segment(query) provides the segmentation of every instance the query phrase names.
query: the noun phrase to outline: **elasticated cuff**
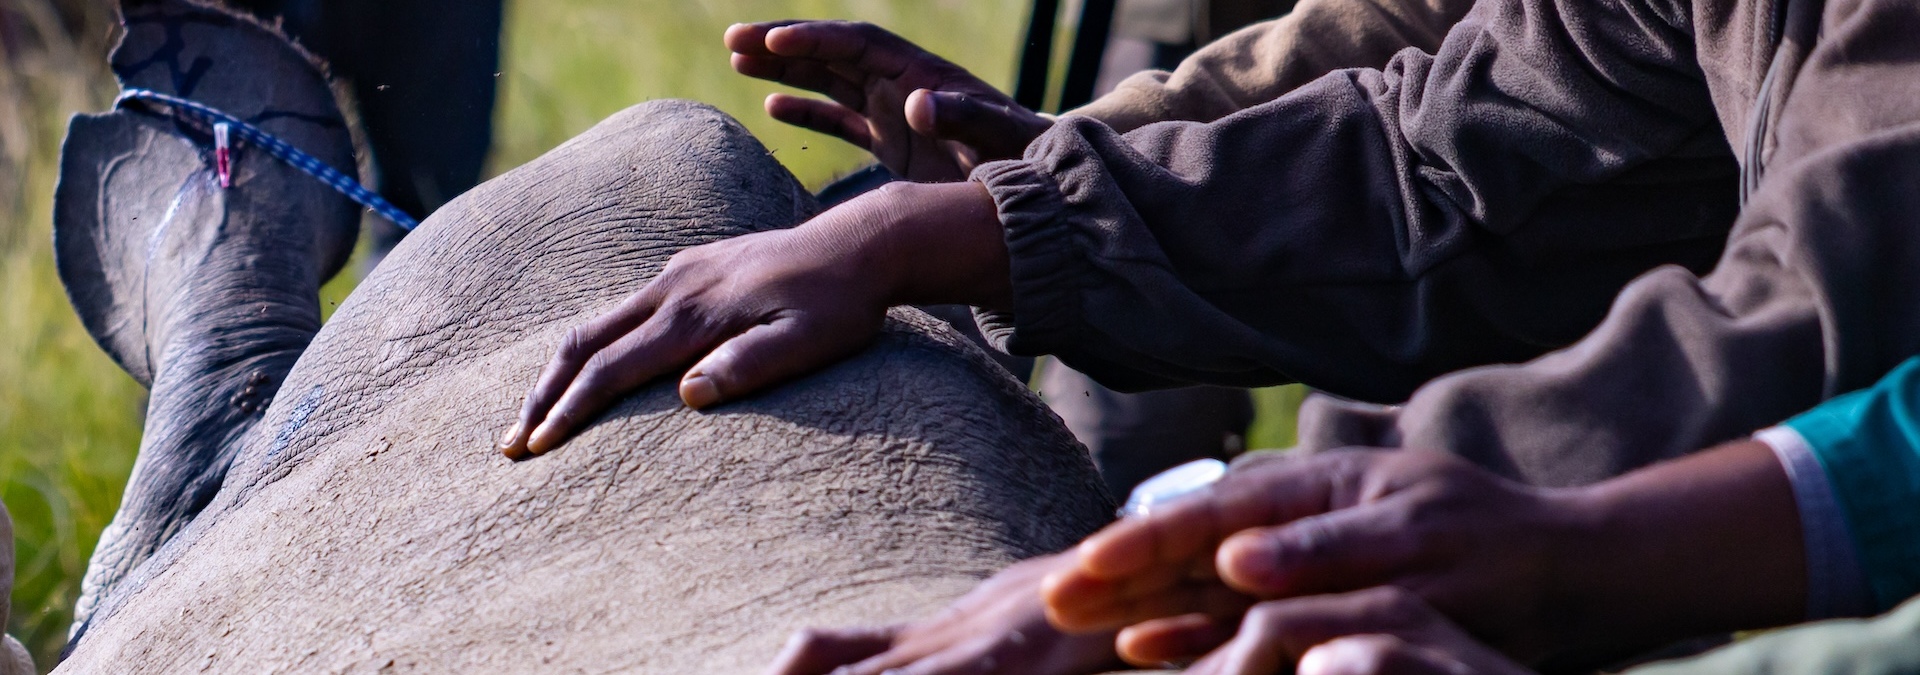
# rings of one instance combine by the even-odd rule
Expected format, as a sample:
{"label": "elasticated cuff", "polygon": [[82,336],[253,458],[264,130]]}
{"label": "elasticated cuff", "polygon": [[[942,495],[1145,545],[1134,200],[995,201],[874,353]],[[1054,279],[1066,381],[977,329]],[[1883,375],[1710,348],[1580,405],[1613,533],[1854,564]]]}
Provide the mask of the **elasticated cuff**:
{"label": "elasticated cuff", "polygon": [[1055,179],[1024,159],[985,163],[975,169],[970,178],[985,186],[995,203],[1004,229],[1009,256],[1013,305],[1011,313],[975,309],[980,330],[995,346],[1014,355],[1035,356],[1051,352],[1050,345],[1071,344],[1084,325],[1075,296],[1086,262],[1075,242],[1062,193]]}
{"label": "elasticated cuff", "polygon": [[1887,610],[1920,593],[1920,358],[1902,364],[1872,388],[1840,396],[1784,423],[1804,438],[1830,480],[1848,523],[1877,611]]}
{"label": "elasticated cuff", "polygon": [[1793,429],[1777,425],[1754,434],[1753,438],[1771,447],[1786,473],[1793,490],[1802,528],[1807,572],[1807,620],[1815,621],[1833,618],[1865,616],[1872,613],[1875,601],[1867,586],[1850,529],[1830,481],[1810,445]]}

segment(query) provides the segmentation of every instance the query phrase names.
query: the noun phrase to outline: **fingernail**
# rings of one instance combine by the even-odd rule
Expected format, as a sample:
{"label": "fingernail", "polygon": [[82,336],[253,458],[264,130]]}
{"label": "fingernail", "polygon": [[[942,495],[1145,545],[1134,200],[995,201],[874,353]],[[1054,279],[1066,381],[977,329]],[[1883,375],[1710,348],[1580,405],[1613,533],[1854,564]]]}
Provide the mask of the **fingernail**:
{"label": "fingernail", "polygon": [[558,433],[550,423],[545,423],[535,429],[526,444],[526,450],[529,455],[544,455],[559,444]]}
{"label": "fingernail", "polygon": [[687,376],[682,382],[679,389],[681,397],[687,406],[696,410],[702,409],[720,402],[721,395],[715,383],[709,378],[703,374],[694,373]]}
{"label": "fingernail", "polygon": [[1267,582],[1276,574],[1278,566],[1278,557],[1281,553],[1278,543],[1269,536],[1238,536],[1225,541],[1217,553],[1216,564],[1224,576],[1243,582]]}
{"label": "fingernail", "polygon": [[497,446],[504,449],[512,446],[518,438],[523,428],[524,422],[517,422],[511,426],[499,440]]}

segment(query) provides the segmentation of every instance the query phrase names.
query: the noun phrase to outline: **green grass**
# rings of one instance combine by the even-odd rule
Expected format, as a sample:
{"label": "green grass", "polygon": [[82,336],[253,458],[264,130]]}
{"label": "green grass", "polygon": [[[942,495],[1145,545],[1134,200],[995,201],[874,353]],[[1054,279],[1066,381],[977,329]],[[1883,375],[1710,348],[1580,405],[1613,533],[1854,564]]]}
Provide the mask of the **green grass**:
{"label": "green grass", "polygon": [[[0,494],[15,519],[19,568],[10,631],[27,643],[46,668],[62,642],[81,573],[99,532],[117,505],[140,438],[144,392],[94,346],[70,310],[53,268],[49,238],[50,205],[58,148],[68,114],[103,108],[113,93],[104,71],[103,4],[76,0],[0,0],[0,10],[39,36],[0,53]],[[777,86],[733,75],[718,36],[730,23],[792,17],[858,18],[887,26],[1004,86],[1009,86],[1029,0],[525,0],[510,3],[493,171],[516,167],[628,105],[658,97],[690,98],[713,104],[740,119],[805,182],[816,187],[866,162],[863,153],[829,138],[780,125],[761,113],[761,100]],[[1257,392],[1260,414],[1250,441],[1255,448],[1290,445],[1298,387]],[[323,307],[329,310],[353,288],[345,277],[325,288]]]}

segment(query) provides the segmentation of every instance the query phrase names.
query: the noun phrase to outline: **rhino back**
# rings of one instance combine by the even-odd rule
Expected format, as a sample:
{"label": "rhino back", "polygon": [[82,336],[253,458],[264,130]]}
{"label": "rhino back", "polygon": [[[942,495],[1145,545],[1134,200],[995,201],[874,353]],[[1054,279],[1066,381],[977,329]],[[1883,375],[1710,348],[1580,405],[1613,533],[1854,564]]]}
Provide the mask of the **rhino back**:
{"label": "rhino back", "polygon": [[492,446],[568,327],[607,310],[642,285],[681,247],[794,223],[816,210],[812,198],[736,123],[708,107],[661,101],[624,112],[542,158],[482,186],[445,208],[398,248],[320,333],[289,377],[212,506],[117,590],[63,671],[317,670],[752,672],[765,665],[788,632],[803,626],[885,623],[928,614],[1013,560],[1065,548],[1105,522],[1113,507],[1084,451],[1026,389],[943,325],[912,310],[897,310],[877,344],[859,357],[762,396],[699,414],[681,407],[666,381],[633,395],[558,452],[524,463],[508,462]]}

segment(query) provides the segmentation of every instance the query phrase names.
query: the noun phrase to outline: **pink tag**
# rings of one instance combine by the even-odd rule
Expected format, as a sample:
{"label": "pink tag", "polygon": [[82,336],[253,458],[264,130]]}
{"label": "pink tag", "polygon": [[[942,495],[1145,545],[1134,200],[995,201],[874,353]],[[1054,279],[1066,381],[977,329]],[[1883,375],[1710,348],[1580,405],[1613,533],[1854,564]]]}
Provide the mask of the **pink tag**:
{"label": "pink tag", "polygon": [[213,128],[214,133],[216,170],[221,188],[230,188],[232,183],[231,176],[232,171],[231,158],[230,125],[224,122],[215,124]]}

